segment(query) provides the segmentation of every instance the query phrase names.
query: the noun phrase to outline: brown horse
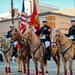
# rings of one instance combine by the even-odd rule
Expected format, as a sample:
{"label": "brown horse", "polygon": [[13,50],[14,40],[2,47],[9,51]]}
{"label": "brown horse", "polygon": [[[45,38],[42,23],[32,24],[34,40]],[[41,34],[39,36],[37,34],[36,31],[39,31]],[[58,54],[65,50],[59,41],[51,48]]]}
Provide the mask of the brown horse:
{"label": "brown horse", "polygon": [[53,45],[54,46],[58,46],[59,47],[59,51],[62,58],[62,60],[64,64],[64,75],[67,75],[67,67],[66,66],[68,60],[69,64],[70,75],[73,75],[72,70],[72,59],[74,58],[75,54],[75,48],[73,46],[72,40],[68,40],[68,38],[59,30],[61,29],[56,29],[56,28],[52,30],[52,41],[54,42]]}
{"label": "brown horse", "polygon": [[20,32],[16,29],[14,29],[14,31],[12,33],[12,40],[17,41],[18,41],[18,42],[20,46],[20,55],[19,55],[21,58],[23,62],[24,73],[26,73],[26,66],[25,66],[27,62],[27,75],[30,75],[29,67],[31,66],[29,64],[30,60],[30,56],[31,58],[30,53],[30,47],[28,42],[27,41],[23,41],[23,38]]}
{"label": "brown horse", "polygon": [[[32,28],[28,29],[27,29],[24,35],[24,38],[29,41],[29,42],[31,49],[31,55],[35,64],[36,74],[37,75],[38,75],[38,66],[37,59],[40,63],[41,71],[42,71],[42,75],[44,75],[44,55],[46,52],[46,50],[42,45],[39,39],[35,33],[34,32]],[[58,66],[58,71],[57,75],[60,75],[60,57],[58,51],[55,51],[55,54],[53,54],[53,58],[56,63],[58,65],[57,68]],[[55,50],[52,50],[52,54],[53,52]]]}
{"label": "brown horse", "polygon": [[1,34],[0,39],[0,48],[2,52],[3,59],[5,64],[5,72],[6,74],[11,73],[10,66],[10,64],[13,52],[13,43],[12,43],[3,36]]}

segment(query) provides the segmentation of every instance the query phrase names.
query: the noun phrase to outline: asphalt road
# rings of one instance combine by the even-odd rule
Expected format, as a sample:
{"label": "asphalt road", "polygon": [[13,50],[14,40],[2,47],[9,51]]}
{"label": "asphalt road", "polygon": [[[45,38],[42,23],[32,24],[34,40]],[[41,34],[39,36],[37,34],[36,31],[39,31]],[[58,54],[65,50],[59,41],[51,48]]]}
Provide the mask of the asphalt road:
{"label": "asphalt road", "polygon": [[[45,75],[57,75],[57,67],[54,61],[51,59],[51,61],[48,62],[48,65],[49,65],[48,67],[49,67],[49,73],[45,73]],[[10,75],[24,75],[23,73],[20,73],[16,71],[18,70],[18,67],[17,67],[17,62],[11,62],[11,74]],[[30,75],[35,75],[35,68],[34,68],[34,64],[32,60],[30,61]],[[0,75],[6,75],[4,73],[5,72],[5,69],[4,69],[4,62],[0,62]],[[64,75],[64,67],[63,67],[63,63],[61,62],[60,75]],[[75,60],[73,60],[73,75],[75,75]],[[68,68],[68,75],[71,75],[69,74],[69,64],[67,63],[67,68]],[[39,70],[40,70],[40,67],[39,67]],[[40,73],[39,75],[41,75]],[[40,66],[40,65],[39,66]]]}

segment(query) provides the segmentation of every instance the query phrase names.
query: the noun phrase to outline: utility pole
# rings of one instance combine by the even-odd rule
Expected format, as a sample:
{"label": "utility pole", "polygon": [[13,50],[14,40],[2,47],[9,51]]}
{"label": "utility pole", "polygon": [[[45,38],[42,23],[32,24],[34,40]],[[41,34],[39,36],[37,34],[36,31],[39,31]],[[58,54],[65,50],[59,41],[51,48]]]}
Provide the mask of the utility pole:
{"label": "utility pole", "polygon": [[12,23],[14,26],[14,13],[13,4],[13,0],[11,0],[11,11]]}

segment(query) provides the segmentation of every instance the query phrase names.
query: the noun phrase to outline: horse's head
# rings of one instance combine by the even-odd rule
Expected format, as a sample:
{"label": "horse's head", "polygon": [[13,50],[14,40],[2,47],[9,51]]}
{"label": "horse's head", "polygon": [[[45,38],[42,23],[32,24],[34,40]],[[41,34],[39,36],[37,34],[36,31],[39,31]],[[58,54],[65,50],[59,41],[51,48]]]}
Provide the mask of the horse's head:
{"label": "horse's head", "polygon": [[56,47],[58,42],[60,41],[60,38],[61,34],[60,33],[60,29],[54,28],[52,31],[52,38],[51,39],[53,48],[54,47]]}
{"label": "horse's head", "polygon": [[24,37],[23,35],[24,39],[29,40],[31,39],[33,30],[32,28],[28,28],[25,32]]}
{"label": "horse's head", "polygon": [[6,42],[5,40],[7,39],[5,37],[1,35],[0,38],[0,49],[2,49]]}
{"label": "horse's head", "polygon": [[20,39],[20,41],[22,36],[21,33],[15,28],[12,33],[12,40],[16,41]]}

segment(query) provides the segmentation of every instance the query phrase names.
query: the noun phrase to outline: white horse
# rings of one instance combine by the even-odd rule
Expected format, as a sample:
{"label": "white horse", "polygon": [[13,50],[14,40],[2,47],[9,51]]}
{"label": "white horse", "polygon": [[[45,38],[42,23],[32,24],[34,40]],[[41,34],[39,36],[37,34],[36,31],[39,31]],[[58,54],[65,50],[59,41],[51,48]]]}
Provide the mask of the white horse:
{"label": "white horse", "polygon": [[6,74],[11,73],[10,66],[11,59],[13,52],[13,43],[12,43],[3,36],[1,34],[0,39],[0,48],[2,52],[3,59],[5,64],[5,72]]}
{"label": "white horse", "polygon": [[70,75],[73,75],[72,68],[72,59],[74,58],[75,54],[75,49],[71,40],[67,40],[69,39],[60,31],[61,30],[56,28],[52,30],[52,40],[50,41],[54,42],[52,44],[53,46],[57,46],[59,49],[60,54],[62,58],[62,60],[64,64],[64,75],[67,75],[67,68],[66,65],[68,60],[69,64]]}

